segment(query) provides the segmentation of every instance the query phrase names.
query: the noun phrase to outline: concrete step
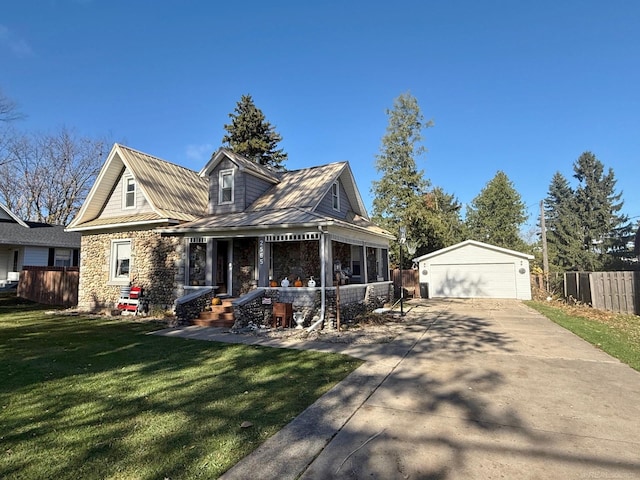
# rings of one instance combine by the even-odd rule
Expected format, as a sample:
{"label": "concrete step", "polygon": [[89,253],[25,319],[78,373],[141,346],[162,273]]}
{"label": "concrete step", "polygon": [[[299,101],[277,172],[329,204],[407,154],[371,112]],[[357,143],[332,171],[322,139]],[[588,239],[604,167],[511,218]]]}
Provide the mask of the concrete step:
{"label": "concrete step", "polygon": [[200,313],[199,318],[203,320],[235,320],[235,316],[233,311],[226,311],[220,312],[206,311]]}
{"label": "concrete step", "polygon": [[201,312],[198,318],[193,320],[191,323],[198,326],[215,327],[224,327],[228,328],[232,327],[235,322],[235,317],[232,303],[233,299],[229,298],[224,298],[221,305],[211,305],[205,311]]}
{"label": "concrete step", "polygon": [[235,324],[235,320],[206,319],[205,319],[198,318],[191,321],[192,324],[194,325],[206,327],[219,327],[230,328]]}

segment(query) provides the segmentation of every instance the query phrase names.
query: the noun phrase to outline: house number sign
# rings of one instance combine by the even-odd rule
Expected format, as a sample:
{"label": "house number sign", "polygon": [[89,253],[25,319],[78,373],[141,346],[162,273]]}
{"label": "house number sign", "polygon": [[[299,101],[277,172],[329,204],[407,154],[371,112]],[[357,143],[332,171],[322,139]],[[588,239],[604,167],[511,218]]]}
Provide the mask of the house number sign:
{"label": "house number sign", "polygon": [[259,264],[262,265],[264,264],[264,239],[260,239],[259,242]]}

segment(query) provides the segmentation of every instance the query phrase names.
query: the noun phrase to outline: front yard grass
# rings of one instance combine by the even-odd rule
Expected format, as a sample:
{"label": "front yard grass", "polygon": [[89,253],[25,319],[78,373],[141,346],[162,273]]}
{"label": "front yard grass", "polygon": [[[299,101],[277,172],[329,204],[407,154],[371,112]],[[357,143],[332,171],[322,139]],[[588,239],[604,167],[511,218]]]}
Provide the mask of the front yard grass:
{"label": "front yard grass", "polygon": [[612,356],[627,364],[636,370],[640,371],[640,316],[620,314],[593,309],[587,306],[573,306],[560,303],[548,303],[537,301],[524,302],[551,320],[574,333]]}
{"label": "front yard grass", "polygon": [[[23,305],[5,294],[0,300],[0,478],[41,479],[58,478],[89,479],[165,479],[216,478],[272,435],[362,363],[358,360],[339,355],[188,340],[147,335],[160,325],[121,318],[96,318],[47,313],[37,305]],[[251,422],[253,426],[241,428],[242,422]]]}

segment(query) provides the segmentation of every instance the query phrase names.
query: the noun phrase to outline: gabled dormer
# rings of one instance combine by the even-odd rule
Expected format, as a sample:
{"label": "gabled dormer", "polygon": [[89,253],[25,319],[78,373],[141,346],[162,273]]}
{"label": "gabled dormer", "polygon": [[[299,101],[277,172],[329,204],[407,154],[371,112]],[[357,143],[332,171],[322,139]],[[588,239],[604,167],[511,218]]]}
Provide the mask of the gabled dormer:
{"label": "gabled dormer", "polygon": [[349,165],[343,162],[341,169],[336,173],[334,177],[327,182],[326,190],[315,210],[319,213],[341,219],[345,219],[354,214],[367,219],[367,215],[352,174]]}
{"label": "gabled dormer", "polygon": [[226,149],[221,149],[214,153],[206,166],[201,170],[200,175],[209,179],[209,215],[225,214],[242,212],[270,188],[279,182],[278,175],[268,168],[255,163]]}
{"label": "gabled dormer", "polygon": [[200,218],[206,211],[206,199],[207,183],[196,172],[116,143],[110,153],[83,205],[67,230],[76,231],[112,228],[119,228],[133,224],[144,224],[145,226],[175,224]]}
{"label": "gabled dormer", "polygon": [[134,174],[129,168],[123,167],[118,177],[113,186],[113,190],[106,201],[103,210],[100,215],[101,218],[105,218],[120,217],[126,215],[152,213],[153,209],[149,203],[136,178]]}

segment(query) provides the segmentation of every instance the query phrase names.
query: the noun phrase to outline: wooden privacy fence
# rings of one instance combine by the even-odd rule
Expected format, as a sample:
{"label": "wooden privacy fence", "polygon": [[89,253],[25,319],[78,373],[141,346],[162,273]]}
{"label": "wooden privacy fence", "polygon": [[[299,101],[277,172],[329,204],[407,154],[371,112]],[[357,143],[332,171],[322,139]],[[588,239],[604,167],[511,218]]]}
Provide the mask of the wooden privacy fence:
{"label": "wooden privacy fence", "polygon": [[25,266],[21,272],[17,292],[18,296],[35,302],[44,304],[68,307],[77,305],[78,299],[78,291],[79,267],[45,267]]}
{"label": "wooden privacy fence", "polygon": [[394,269],[390,270],[391,280],[393,281],[394,289],[394,298],[400,298],[400,294],[401,274],[402,276],[402,284],[404,291],[404,298],[420,298],[419,277],[419,273],[417,270],[409,269],[404,270]]}
{"label": "wooden privacy fence", "polygon": [[620,271],[618,272],[568,272],[564,274],[564,293],[566,298],[573,298],[594,308],[622,313],[640,315],[640,272],[632,271]]}

